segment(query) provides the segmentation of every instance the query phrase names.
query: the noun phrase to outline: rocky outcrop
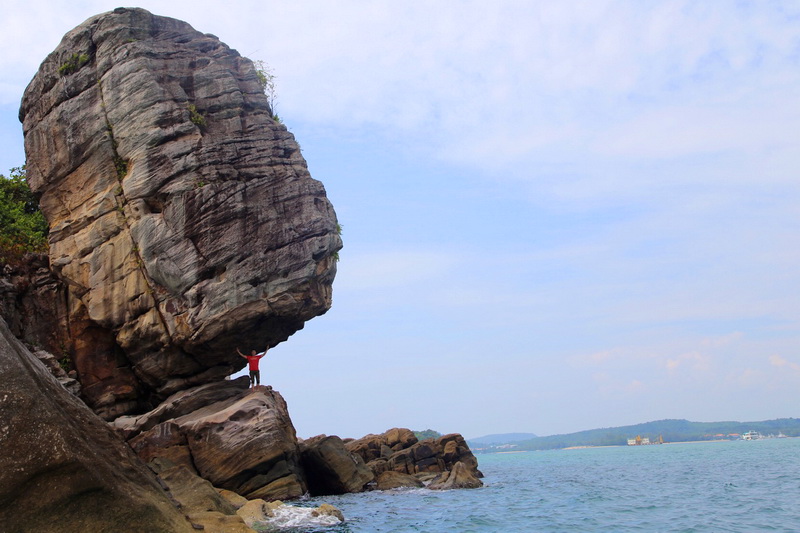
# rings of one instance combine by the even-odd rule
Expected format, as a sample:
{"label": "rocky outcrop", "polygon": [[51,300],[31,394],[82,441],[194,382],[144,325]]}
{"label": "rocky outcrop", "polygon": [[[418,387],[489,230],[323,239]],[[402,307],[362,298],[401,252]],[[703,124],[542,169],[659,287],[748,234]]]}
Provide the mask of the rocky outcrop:
{"label": "rocky outcrop", "polygon": [[366,465],[360,456],[347,450],[339,437],[321,435],[304,441],[300,445],[301,461],[305,472],[306,480],[309,491],[312,496],[341,494],[359,492],[365,490],[368,483],[374,480],[374,474]]}
{"label": "rocky outcrop", "polygon": [[11,333],[4,320],[0,319],[0,458],[0,529],[7,532],[119,531],[142,532],[191,532],[192,527],[174,506],[153,475],[107,425],[74,396],[67,392],[48,371]]}
{"label": "rocky outcrop", "polygon": [[459,461],[450,470],[439,475],[432,480],[427,487],[432,490],[444,490],[468,488],[478,488],[484,485],[479,478],[475,475],[474,471],[469,468],[463,463]]}
{"label": "rocky outcrop", "polygon": [[330,307],[337,252],[341,246],[335,214],[320,183],[311,178],[294,137],[273,117],[252,63],[211,35],[197,32],[184,22],[154,15],[140,9],[119,9],[91,18],[67,34],[57,48],[43,62],[24,94],[20,113],[25,139],[28,180],[50,225],[50,259],[52,269],[68,288],[65,300],[74,360],[88,405],[107,419],[154,408],[161,400],[182,389],[220,379],[243,366],[234,347],[259,348],[281,342]]}
{"label": "rocky outcrop", "polygon": [[448,434],[436,439],[418,440],[409,429],[395,428],[379,435],[372,434],[346,443],[346,448],[361,457],[377,476],[387,471],[393,471],[411,475],[447,472],[451,470],[459,461],[471,472],[478,477],[482,477],[477,460],[470,450],[464,438],[459,434]]}
{"label": "rocky outcrop", "polygon": [[[202,387],[177,395],[165,404],[160,416],[148,414],[138,420],[143,423],[138,429],[132,421],[120,422],[121,432],[129,437],[131,446],[144,461],[149,462],[157,458],[167,459],[176,464],[185,466],[210,482],[216,487],[230,490],[250,499],[276,500],[298,498],[307,491],[301,466],[295,430],[289,417],[286,404],[279,393],[266,387],[249,390],[246,377],[241,379]],[[192,392],[212,403],[205,404],[193,396]],[[147,431],[137,432],[148,426]]]}

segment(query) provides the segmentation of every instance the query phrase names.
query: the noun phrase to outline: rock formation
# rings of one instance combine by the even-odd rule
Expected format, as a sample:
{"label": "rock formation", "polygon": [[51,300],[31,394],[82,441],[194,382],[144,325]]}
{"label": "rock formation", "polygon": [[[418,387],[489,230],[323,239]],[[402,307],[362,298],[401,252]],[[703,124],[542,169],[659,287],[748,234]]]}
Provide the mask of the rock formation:
{"label": "rock formation", "polygon": [[482,473],[478,470],[478,463],[461,434],[449,434],[438,438],[419,441],[409,429],[395,428],[379,435],[368,435],[360,439],[347,442],[345,446],[349,451],[360,456],[372,470],[376,477],[387,471],[392,471],[411,475],[450,472],[457,463],[461,463],[465,469],[477,477],[482,477]]}
{"label": "rock formation", "polygon": [[0,265],[0,315],[6,322],[12,333],[19,339],[60,357],[68,356],[71,350],[67,320],[67,295],[65,286],[50,272],[48,256],[40,254],[29,254],[17,265]]}
{"label": "rock formation", "polygon": [[450,471],[444,472],[433,479],[427,487],[432,490],[446,490],[464,488],[480,488],[483,484],[474,473],[463,462],[456,462]]}
{"label": "rock formation", "polygon": [[191,532],[192,526],[170,501],[152,474],[106,424],[92,413],[85,404],[64,389],[48,371],[11,333],[4,320],[0,319],[0,459],[0,527],[4,532],[122,531],[139,532]]}
{"label": "rock formation", "polygon": [[337,252],[341,245],[336,217],[320,183],[311,178],[294,137],[273,117],[253,64],[210,34],[201,34],[182,21],[152,15],[141,9],[119,9],[91,18],[65,35],[59,46],[44,61],[25,92],[20,112],[25,138],[28,180],[50,225],[50,264],[68,288],[65,301],[74,360],[88,405],[107,419],[151,409],[175,391],[219,379],[243,366],[234,348],[276,345],[330,307]]}
{"label": "rock formation", "polygon": [[389,490],[399,488],[420,488],[424,486],[424,483],[416,477],[408,474],[386,470],[376,477],[376,486],[377,490]]}
{"label": "rock formation", "polygon": [[[187,24],[138,9],[119,9],[91,18],[67,34],[43,63],[25,92],[21,108],[29,182],[51,227],[49,258],[31,256],[24,265],[0,272],[0,316],[9,320],[12,332],[0,318],[0,454],[0,524],[7,530],[142,531],[249,531],[249,524],[295,511],[267,503],[312,494],[340,494],[380,487],[415,486],[438,475],[442,488],[476,485],[477,463],[460,434],[419,442],[409,429],[397,429],[345,443],[339,437],[322,435],[299,443],[283,397],[268,386],[249,390],[247,379],[224,379],[245,364],[235,350],[275,346],[329,308],[340,240],[336,216],[321,184],[311,178],[294,137],[274,119],[253,64],[211,35],[198,33]],[[342,521],[340,511],[324,506],[307,511],[324,523]],[[12,336],[10,332],[31,345],[58,380]],[[90,411],[74,394],[78,395],[117,432]]]}
{"label": "rock formation", "polygon": [[300,445],[300,452],[302,464],[304,468],[309,491],[312,496],[340,494],[358,492],[365,490],[368,483],[374,480],[374,474],[366,465],[360,456],[347,450],[342,440],[337,436],[329,436],[321,435],[304,441]]}
{"label": "rock formation", "polygon": [[115,423],[130,440],[131,446],[146,463],[160,457],[186,467],[219,488],[230,490],[250,499],[272,500],[298,498],[306,492],[295,431],[288,414],[287,406],[280,394],[265,387],[249,391],[247,377],[236,380],[206,385],[174,395],[157,410],[141,417],[118,419]]}

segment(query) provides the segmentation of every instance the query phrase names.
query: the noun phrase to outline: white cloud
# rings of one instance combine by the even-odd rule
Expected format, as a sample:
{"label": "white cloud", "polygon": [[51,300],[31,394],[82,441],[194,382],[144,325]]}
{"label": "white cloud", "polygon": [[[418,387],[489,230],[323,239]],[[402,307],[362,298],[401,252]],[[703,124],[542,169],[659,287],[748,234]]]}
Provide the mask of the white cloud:
{"label": "white cloud", "polygon": [[781,356],[777,355],[771,355],[769,359],[770,364],[775,367],[789,369],[796,372],[800,372],[800,364],[790,361]]}

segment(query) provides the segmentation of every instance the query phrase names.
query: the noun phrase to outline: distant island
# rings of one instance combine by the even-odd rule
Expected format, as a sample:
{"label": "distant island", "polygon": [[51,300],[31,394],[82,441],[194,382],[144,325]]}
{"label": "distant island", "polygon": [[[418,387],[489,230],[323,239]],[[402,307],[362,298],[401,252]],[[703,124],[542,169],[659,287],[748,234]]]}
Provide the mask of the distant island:
{"label": "distant island", "polygon": [[722,440],[739,440],[744,433],[754,431],[764,435],[781,435],[789,437],[800,436],[800,419],[790,418],[781,418],[772,420],[749,422],[726,421],[722,422],[693,422],[682,419],[668,419],[627,426],[587,430],[575,433],[545,436],[522,433],[494,434],[468,440],[468,444],[475,453],[493,453],[505,451],[525,451],[559,449],[588,446],[626,446],[629,439],[640,436],[654,442],[662,438],[664,442],[684,442]]}
{"label": "distant island", "polygon": [[470,439],[467,440],[471,447],[479,447],[506,446],[513,443],[517,443],[521,441],[525,441],[537,438],[538,436],[533,433],[504,433],[502,434],[492,434],[481,437]]}

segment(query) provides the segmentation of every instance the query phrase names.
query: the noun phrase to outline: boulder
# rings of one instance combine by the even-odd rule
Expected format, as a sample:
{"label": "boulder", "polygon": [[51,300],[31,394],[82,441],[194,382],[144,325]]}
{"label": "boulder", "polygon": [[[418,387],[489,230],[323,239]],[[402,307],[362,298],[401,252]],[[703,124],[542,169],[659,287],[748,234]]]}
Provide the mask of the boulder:
{"label": "boulder", "polygon": [[477,477],[483,477],[478,468],[478,463],[461,434],[448,434],[435,439],[427,439],[419,442],[410,429],[395,428],[379,435],[371,434],[359,439],[347,442],[345,446],[349,451],[360,456],[372,470],[376,477],[388,470],[410,475],[425,473],[439,473],[449,471],[459,461]]}
{"label": "boulder", "polygon": [[452,470],[442,473],[431,481],[427,488],[434,490],[444,490],[466,488],[478,488],[483,486],[481,480],[476,477],[472,470],[462,462],[458,462],[453,465]]}
{"label": "boulder", "polygon": [[302,442],[300,447],[301,459],[304,470],[309,491],[312,496],[340,494],[365,491],[365,486],[374,479],[374,474],[366,465],[361,457],[348,451],[339,436],[329,436],[321,435]]}
{"label": "boulder", "polygon": [[340,522],[344,522],[345,520],[344,516],[341,510],[330,504],[324,503],[318,507],[312,510],[311,515],[312,517],[329,516],[337,518]]}
{"label": "boulder", "polygon": [[[296,433],[288,414],[286,403],[277,391],[262,387],[252,390],[243,390],[237,382],[229,381],[226,386],[239,392],[225,399],[196,409],[182,416],[164,421],[132,438],[130,444],[140,457],[147,461],[162,457],[193,468],[202,477],[217,487],[233,491],[249,499],[262,499],[269,500],[297,498],[307,492],[297,447]],[[199,406],[187,398],[187,405]],[[219,396],[226,396],[218,390]]]}
{"label": "boulder", "polygon": [[67,290],[62,302],[69,327],[70,347],[88,405],[108,420],[153,409],[161,401],[179,390],[221,379],[244,366],[234,347],[261,348],[285,341],[308,320],[329,310],[340,240],[336,216],[322,185],[311,177],[294,136],[274,119],[253,63],[209,34],[200,33],[184,22],[154,15],[142,9],[121,8],[93,17],[66,34],[57,48],[46,57],[24,94],[20,110],[27,161],[27,177],[50,227],[50,267]]}
{"label": "boulder", "polygon": [[376,483],[376,488],[379,490],[388,490],[398,488],[420,488],[424,486],[423,482],[414,476],[393,471],[386,471],[377,476]]}
{"label": "boulder", "polygon": [[272,509],[269,503],[261,499],[257,499],[253,500],[246,500],[244,504],[236,511],[237,515],[240,516],[247,525],[252,528],[259,524],[262,524],[274,516]]}
{"label": "boulder", "polygon": [[13,336],[4,320],[0,319],[0,447],[0,523],[3,531],[13,532],[114,531],[139,532],[189,532],[194,531],[186,518],[174,505],[155,477],[110,428],[77,398],[65,390],[38,359]]}
{"label": "boulder", "polygon": [[393,428],[380,435],[370,434],[358,439],[347,442],[346,446],[348,450],[358,455],[367,463],[379,459],[387,459],[393,453],[407,448],[417,443],[419,441],[411,430],[403,428]]}

